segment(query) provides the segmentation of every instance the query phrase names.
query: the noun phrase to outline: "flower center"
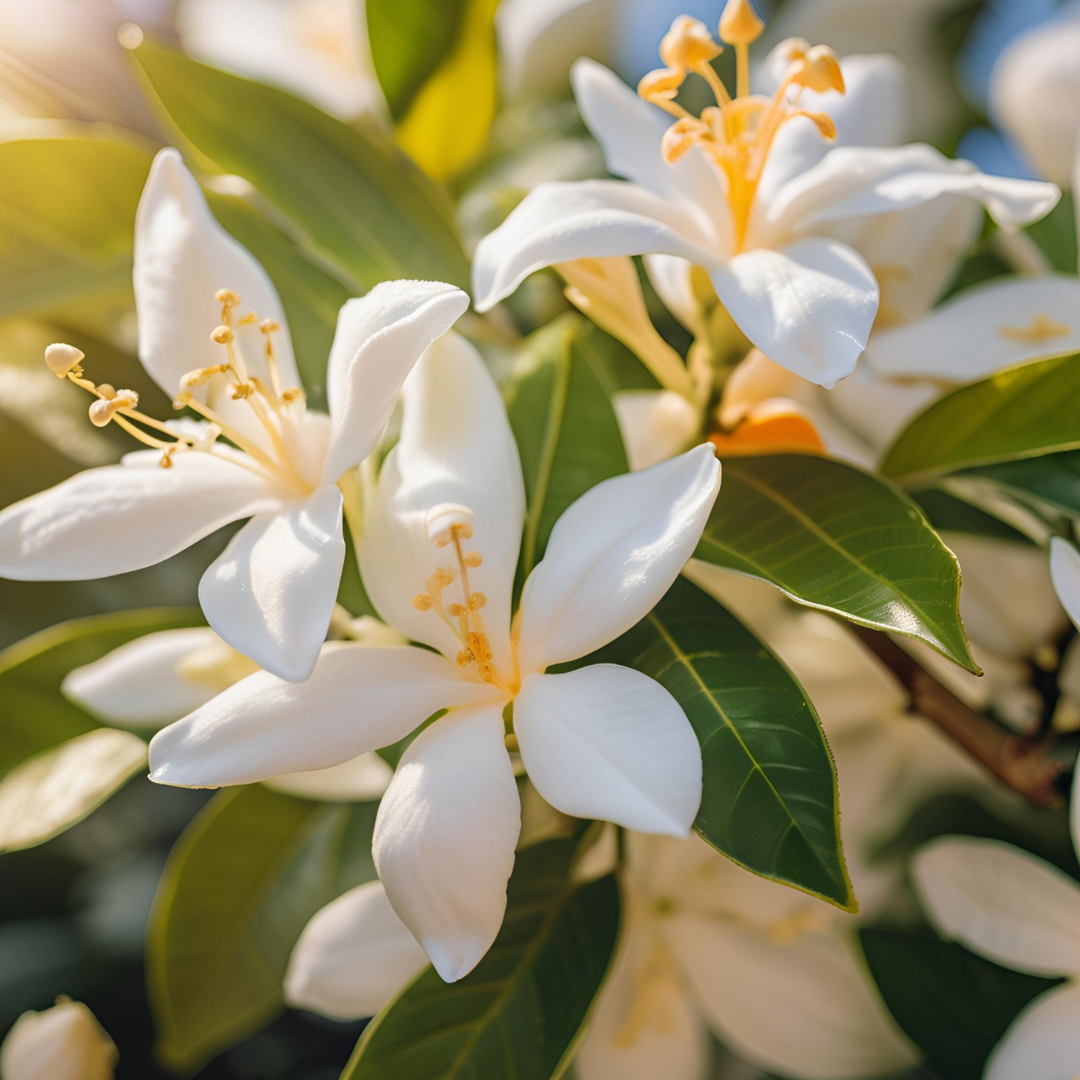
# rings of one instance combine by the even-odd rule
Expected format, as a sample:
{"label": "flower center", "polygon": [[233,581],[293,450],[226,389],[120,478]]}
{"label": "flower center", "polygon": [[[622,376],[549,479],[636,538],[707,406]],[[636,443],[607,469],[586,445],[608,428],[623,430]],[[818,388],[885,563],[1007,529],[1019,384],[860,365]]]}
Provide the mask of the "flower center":
{"label": "flower center", "polygon": [[[801,90],[845,92],[844,81],[836,54],[826,46],[811,46],[795,38],[781,46],[787,59],[787,71],[772,98],[749,93],[749,45],[760,36],[764,25],[748,0],[729,0],[719,25],[720,40],[734,47],[736,56],[736,96],[731,96],[710,63],[723,51],[702,22],[686,15],[677,18],[659,48],[665,67],[647,74],[637,86],[640,97],[672,114],[677,120],[665,134],[661,148],[666,162],[673,163],[696,147],[724,174],[735,230],[735,252],[743,250],[758,189],[772,146],[782,125],[800,115],[814,122],[825,138],[835,138],[836,127],[829,115],[798,108]],[[707,81],[716,102],[696,117],[674,100],[689,73],[695,73]]]}
{"label": "flower center", "polygon": [[1003,325],[998,328],[998,335],[1005,340],[1038,345],[1069,335],[1073,330],[1069,325],[1055,321],[1045,313],[1039,312],[1034,315],[1029,325],[1022,327]]}
{"label": "flower center", "polygon": [[[249,463],[230,454],[227,460],[306,491],[312,487],[299,473],[286,446],[284,427],[301,416],[306,408],[302,389],[282,386],[272,340],[281,327],[274,319],[261,319],[254,311],[236,320],[234,312],[241,300],[230,289],[219,290],[214,297],[221,305],[221,323],[210,336],[223,350],[223,362],[187,372],[182,378],[173,405],[178,410],[189,408],[208,422],[198,433],[187,434],[138,410],[139,394],[133,391],[95,383],[83,376],[84,353],[68,344],[54,343],[45,350],[46,365],[56,374],[95,395],[89,410],[90,421],[99,428],[114,423],[144,445],[161,451],[160,467],[171,468],[177,453],[198,452],[226,456],[216,442],[222,436],[252,459]],[[193,389],[215,382],[232,400],[243,402],[256,422],[253,435],[239,429],[239,418],[230,423],[216,410],[193,395]],[[236,326],[257,325],[262,337],[267,383],[256,374],[245,360],[235,333]]]}

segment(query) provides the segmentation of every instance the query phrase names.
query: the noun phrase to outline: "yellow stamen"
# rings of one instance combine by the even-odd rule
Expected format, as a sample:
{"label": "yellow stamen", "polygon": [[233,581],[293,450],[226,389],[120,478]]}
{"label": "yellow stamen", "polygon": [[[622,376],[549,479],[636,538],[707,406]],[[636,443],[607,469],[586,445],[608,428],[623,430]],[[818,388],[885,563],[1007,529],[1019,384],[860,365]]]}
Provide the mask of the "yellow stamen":
{"label": "yellow stamen", "polygon": [[52,343],[45,349],[45,357],[46,363],[50,370],[60,378],[66,378],[70,373],[81,374],[81,361],[85,358],[84,353],[72,346],[64,343]]}

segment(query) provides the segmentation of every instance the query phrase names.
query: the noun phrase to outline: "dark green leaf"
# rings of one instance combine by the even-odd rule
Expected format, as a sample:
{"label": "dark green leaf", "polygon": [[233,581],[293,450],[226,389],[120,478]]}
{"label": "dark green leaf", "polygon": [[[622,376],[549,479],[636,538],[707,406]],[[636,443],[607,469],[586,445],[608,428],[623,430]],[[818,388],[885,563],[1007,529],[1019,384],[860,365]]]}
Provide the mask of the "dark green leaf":
{"label": "dark green leaf", "polygon": [[627,471],[626,454],[613,408],[591,364],[590,353],[596,348],[598,333],[576,315],[567,315],[531,337],[506,389],[508,415],[519,448],[529,506],[522,546],[522,571],[525,576],[543,556],[553,526],[565,509],[595,484]]}
{"label": "dark green leaf", "polygon": [[881,471],[908,486],[923,486],[943,474],[979,466],[1080,448],[1080,411],[1075,406],[1080,390],[1080,357],[1071,354],[1012,367],[946,395],[920,414],[901,432],[883,458]]}
{"label": "dark green leaf", "polygon": [[60,694],[60,684],[71,670],[92,662],[129,641],[152,632],[199,624],[199,612],[180,609],[148,609],[96,616],[63,623],[36,634],[0,652],[0,698],[4,711],[4,722],[0,731],[0,772],[6,772],[32,756],[98,727],[98,723]]}
{"label": "dark green leaf", "polygon": [[364,289],[386,279],[403,278],[442,280],[468,288],[469,266],[452,224],[450,207],[413,164],[376,132],[362,133],[285,92],[211,68],[161,44],[146,41],[133,53],[168,119],[196,150],[220,169],[245,178],[305,235],[306,239]]}
{"label": "dark green leaf", "polygon": [[619,925],[619,897],[613,875],[577,888],[568,874],[576,846],[566,841],[552,841],[521,851],[508,890],[508,906],[503,926],[489,953],[469,975],[453,985],[445,984],[429,967],[370,1024],[342,1076],[344,1080],[489,1080],[514,1077],[518,1080],[544,1080],[563,1075],[590,1007],[611,961]]}
{"label": "dark green leaf", "polygon": [[850,465],[813,455],[780,454],[726,458],[721,491],[696,554],[701,559],[773,583],[797,602],[836,614],[862,625],[918,638],[971,671],[979,671],[971,656],[958,612],[960,577],[958,564],[914,503],[893,485]]}
{"label": "dark green leaf", "polygon": [[927,935],[885,930],[864,930],[861,934],[862,945],[874,979],[890,1011],[909,1037],[928,1055],[935,1070],[945,1080],[979,1080],[988,1055],[1022,1007],[1058,982],[1006,970],[955,945]]}
{"label": "dark green leaf", "polygon": [[848,911],[857,907],[842,853],[836,780],[831,755],[815,710],[792,675],[774,655],[717,601],[681,577],[650,615],[615,642],[589,657],[587,662],[615,662],[638,670],[659,681],[683,707],[702,745],[704,795],[694,828],[715,848],[753,872],[816,895]]}
{"label": "dark green leaf", "polygon": [[1080,450],[990,465],[964,474],[978,476],[999,485],[1012,494],[1044,504],[1069,515],[1080,516]]}
{"label": "dark green leaf", "polygon": [[375,806],[369,803],[346,807],[296,799],[258,785],[219,792],[185,831],[170,855],[155,898],[147,939],[148,988],[160,1038],[159,1053],[169,1067],[191,1070],[220,1050],[261,1028],[282,1008],[281,985],[290,952],[304,926],[319,909],[343,891],[374,876],[369,856]]}
{"label": "dark green leaf", "polygon": [[926,489],[912,494],[914,499],[922,509],[936,530],[940,532],[951,532],[996,538],[1021,543],[1031,543],[1029,538],[1007,523],[975,506],[947,492],[937,489]]}

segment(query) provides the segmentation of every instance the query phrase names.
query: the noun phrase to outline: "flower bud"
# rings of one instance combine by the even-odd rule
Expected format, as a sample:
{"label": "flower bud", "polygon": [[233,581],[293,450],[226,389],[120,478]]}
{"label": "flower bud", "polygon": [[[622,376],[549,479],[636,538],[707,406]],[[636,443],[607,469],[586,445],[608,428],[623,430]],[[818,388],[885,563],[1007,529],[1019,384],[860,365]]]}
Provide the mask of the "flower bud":
{"label": "flower bud", "polygon": [[50,370],[60,378],[66,377],[68,373],[79,366],[85,357],[84,353],[71,345],[63,343],[52,343],[45,349],[45,361]]}
{"label": "flower bud", "polygon": [[84,1004],[61,998],[54,1007],[42,1012],[26,1012],[16,1022],[0,1047],[0,1074],[6,1080],[112,1080],[118,1059],[116,1047]]}

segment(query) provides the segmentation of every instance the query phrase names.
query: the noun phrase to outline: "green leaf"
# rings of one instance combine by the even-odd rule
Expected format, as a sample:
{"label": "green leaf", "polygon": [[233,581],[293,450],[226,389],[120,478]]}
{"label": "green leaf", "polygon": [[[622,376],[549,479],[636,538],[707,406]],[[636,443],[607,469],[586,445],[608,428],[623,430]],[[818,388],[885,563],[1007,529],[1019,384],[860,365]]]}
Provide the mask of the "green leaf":
{"label": "green leaf", "polygon": [[399,142],[430,175],[442,180],[456,175],[475,161],[484,149],[495,113],[497,94],[497,66],[494,18],[498,0],[369,0],[365,5],[373,64],[398,127]]}
{"label": "green leaf", "polygon": [[561,1076],[570,1060],[589,1009],[612,959],[619,926],[619,896],[613,874],[577,888],[569,873],[576,846],[568,841],[548,841],[520,852],[508,889],[508,905],[503,927],[487,955],[468,976],[449,986],[429,967],[377,1016],[366,1030],[342,1076],[342,1080],[488,1080],[495,1077],[540,1080]]}
{"label": "green leaf", "polygon": [[858,908],[843,857],[836,778],[831,754],[814,707],[787,668],[722,605],[682,577],[648,616],[616,641],[588,658],[586,663],[609,662],[633,668],[659,681],[683,707],[702,745],[703,797],[694,828],[710,845],[752,872],[815,895],[848,911]]}
{"label": "green leaf", "polygon": [[980,1080],[987,1057],[1018,1012],[1036,996],[1060,982],[1006,970],[956,945],[928,935],[886,930],[862,930],[861,940],[870,969],[889,1010],[908,1036],[929,1056],[936,1074],[947,1080]]}
{"label": "green leaf", "polygon": [[293,798],[256,785],[218,793],[186,830],[171,853],[158,888],[148,930],[147,949],[148,988],[160,1039],[158,1050],[163,1061],[172,1068],[193,1070],[214,1054],[266,1025],[282,1008],[281,985],[290,952],[304,926],[319,909],[343,891],[375,876],[369,855],[375,804],[340,806]]}
{"label": "green leaf", "polygon": [[162,44],[146,40],[133,53],[168,120],[197,151],[221,170],[245,178],[304,235],[307,241],[364,289],[386,279],[404,278],[442,280],[468,288],[469,266],[453,226],[450,206],[417,168],[375,131],[363,133],[282,91],[205,66]]}
{"label": "green leaf", "polygon": [[813,455],[778,454],[727,458],[724,463],[722,488],[696,554],[697,558],[773,583],[796,602],[841,616],[857,624],[918,638],[970,671],[979,670],[970,654],[958,610],[960,575],[957,562],[929,524],[917,505],[892,485],[853,466]]}
{"label": "green leaf", "polygon": [[1080,356],[1068,354],[1013,367],[945,395],[920,414],[898,435],[882,461],[881,471],[908,486],[924,486],[940,475],[968,468],[1080,448],[1080,411],[1075,406],[1080,390]]}
{"label": "green leaf", "polygon": [[1020,543],[1032,543],[1031,539],[1012,526],[948,492],[938,489],[927,489],[913,493],[913,497],[938,532],[951,532],[995,538]]}
{"label": "green leaf", "polygon": [[135,209],[152,160],[148,146],[133,136],[105,126],[55,122],[35,125],[36,137],[0,140],[0,317],[60,309],[80,302],[123,299],[130,294]]}
{"label": "green leaf", "polygon": [[1080,450],[1059,453],[982,467],[963,474],[977,476],[995,483],[1011,494],[1039,502],[1068,515],[1080,516]]}
{"label": "green leaf", "polygon": [[145,769],[147,762],[147,744],[131,732],[99,727],[31,758],[16,766],[0,782],[0,852],[16,851],[41,844],[81,821],[137,773]]}
{"label": "green leaf", "polygon": [[0,652],[0,700],[4,705],[4,722],[0,729],[0,772],[7,772],[33,756],[101,726],[60,694],[60,685],[70,671],[98,659],[129,641],[155,631],[197,625],[201,620],[198,612],[185,609],[146,609],[74,620],[44,630]]}
{"label": "green leaf", "polygon": [[599,335],[579,316],[566,315],[530,337],[505,391],[508,415],[521,456],[528,506],[521,555],[522,572],[525,577],[543,556],[553,526],[568,506],[595,484],[627,471],[626,455],[614,410],[591,364]]}

